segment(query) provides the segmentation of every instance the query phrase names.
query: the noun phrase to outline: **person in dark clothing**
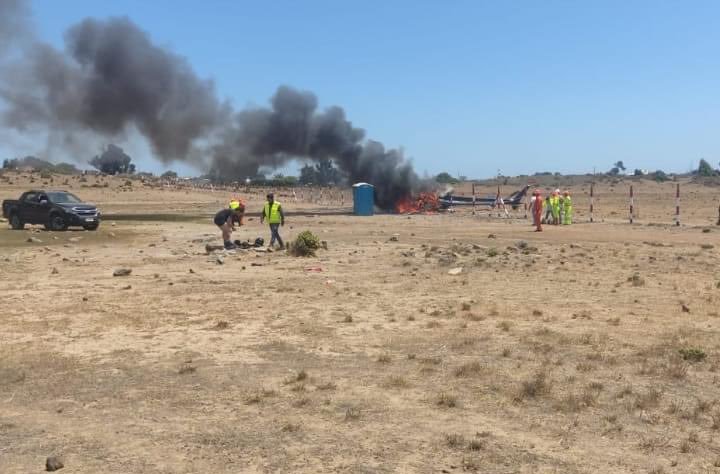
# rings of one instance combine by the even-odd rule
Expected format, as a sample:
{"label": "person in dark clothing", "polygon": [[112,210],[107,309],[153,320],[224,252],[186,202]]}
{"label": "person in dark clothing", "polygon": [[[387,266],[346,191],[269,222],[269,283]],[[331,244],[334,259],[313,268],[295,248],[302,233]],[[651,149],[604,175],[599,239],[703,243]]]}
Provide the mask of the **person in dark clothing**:
{"label": "person in dark clothing", "polygon": [[214,218],[214,222],[221,230],[224,247],[229,250],[236,248],[235,244],[231,241],[231,235],[234,229],[235,222],[242,226],[242,219],[245,208],[239,201],[231,201],[230,207],[219,211]]}

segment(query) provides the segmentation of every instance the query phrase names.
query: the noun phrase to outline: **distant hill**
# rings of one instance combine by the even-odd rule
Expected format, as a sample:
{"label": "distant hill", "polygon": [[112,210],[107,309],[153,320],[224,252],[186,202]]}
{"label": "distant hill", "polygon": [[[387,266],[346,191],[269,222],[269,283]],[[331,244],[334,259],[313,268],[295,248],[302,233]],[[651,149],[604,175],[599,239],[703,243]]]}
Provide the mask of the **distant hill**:
{"label": "distant hill", "polygon": [[32,156],[27,156],[23,158],[7,159],[3,161],[2,169],[24,169],[22,168],[32,169],[38,171],[43,171],[60,174],[80,174],[81,172],[75,165],[68,163],[54,163]]}

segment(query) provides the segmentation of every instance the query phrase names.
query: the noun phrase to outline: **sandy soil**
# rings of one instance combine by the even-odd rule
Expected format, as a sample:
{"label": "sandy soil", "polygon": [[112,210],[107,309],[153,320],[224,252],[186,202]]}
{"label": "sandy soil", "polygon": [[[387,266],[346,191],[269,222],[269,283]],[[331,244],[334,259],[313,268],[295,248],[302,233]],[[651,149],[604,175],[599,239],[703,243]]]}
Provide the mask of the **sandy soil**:
{"label": "sandy soil", "polygon": [[[574,189],[578,223],[534,232],[519,210],[511,220],[471,215],[464,211],[442,215],[357,217],[335,213],[338,202],[296,202],[288,195],[281,197],[290,216],[282,234],[288,239],[309,228],[329,244],[312,259],[250,250],[224,255],[222,265],[203,249],[220,238],[208,217],[226,201],[227,192],[122,187],[123,180],[106,179],[108,188],[55,176],[53,186],[67,188],[100,205],[108,216],[97,232],[0,229],[0,473],[43,472],[47,455],[61,456],[67,473],[410,472],[556,473],[685,473],[720,472],[719,330],[720,239],[715,188],[684,184],[686,217],[681,227],[672,227],[673,185],[636,184],[641,215],[636,225],[625,224],[626,185],[600,186],[596,203],[601,223],[587,224],[582,184]],[[26,176],[0,182],[0,199],[12,198],[32,185]],[[236,238],[270,237],[255,217],[236,233]],[[262,192],[248,198],[252,209],[259,209]],[[132,268],[130,276],[113,277],[114,269]]]}

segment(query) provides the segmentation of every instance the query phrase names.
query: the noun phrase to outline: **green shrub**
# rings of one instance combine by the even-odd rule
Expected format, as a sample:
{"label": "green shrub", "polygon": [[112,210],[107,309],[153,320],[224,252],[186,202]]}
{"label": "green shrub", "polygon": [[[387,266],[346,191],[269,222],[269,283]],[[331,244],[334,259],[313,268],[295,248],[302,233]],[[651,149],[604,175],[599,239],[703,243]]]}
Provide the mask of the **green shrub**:
{"label": "green shrub", "polygon": [[315,255],[316,250],[320,248],[320,239],[310,231],[304,231],[300,233],[292,244],[290,250],[292,255],[306,257]]}
{"label": "green shrub", "polygon": [[683,348],[679,350],[679,352],[683,359],[687,361],[698,362],[704,360],[706,357],[706,353],[702,349],[696,348]]}

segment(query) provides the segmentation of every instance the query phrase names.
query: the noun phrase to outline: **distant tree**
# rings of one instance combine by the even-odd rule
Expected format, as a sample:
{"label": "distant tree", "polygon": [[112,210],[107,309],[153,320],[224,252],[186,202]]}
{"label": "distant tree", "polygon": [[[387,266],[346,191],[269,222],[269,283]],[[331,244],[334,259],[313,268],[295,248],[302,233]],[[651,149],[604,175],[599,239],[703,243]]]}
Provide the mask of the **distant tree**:
{"label": "distant tree", "polygon": [[625,171],[626,169],[622,160],[621,160],[614,163],[614,167],[619,169],[621,171]]}
{"label": "distant tree", "polygon": [[633,175],[636,176],[643,176],[644,173],[643,172],[641,169],[635,169]]}
{"label": "distant tree", "polygon": [[334,165],[332,161],[325,159],[327,160],[322,160],[315,165],[318,184],[322,186],[333,185],[338,184],[341,180],[341,176],[339,170]]}
{"label": "distant tree", "polygon": [[173,179],[178,177],[178,175],[175,171],[169,170],[160,175],[162,176],[160,177],[167,178],[173,178]]}
{"label": "distant tree", "polygon": [[438,183],[443,184],[457,184],[458,180],[446,172],[441,172],[435,177],[435,181]]}
{"label": "distant tree", "polygon": [[460,175],[458,178],[460,182],[464,182],[467,181],[467,176],[463,175]]}
{"label": "distant tree", "polygon": [[610,169],[607,174],[611,176],[615,176],[619,175],[620,171],[619,167],[614,167]]}
{"label": "distant tree", "polygon": [[712,176],[716,173],[715,172],[712,167],[705,159],[701,159],[697,170],[697,175],[705,177]]}
{"label": "distant tree", "polygon": [[316,178],[315,173],[315,167],[309,164],[304,165],[300,170],[299,183],[305,185],[309,185],[314,183]]}
{"label": "distant tree", "polygon": [[653,173],[654,177],[654,179],[658,182],[664,182],[670,180],[666,173],[661,170],[658,170]]}
{"label": "distant tree", "polygon": [[5,169],[9,169],[10,167],[10,160],[8,159],[4,159],[2,168]]}
{"label": "distant tree", "polygon": [[336,168],[332,160],[325,159],[320,161],[314,165],[307,164],[300,170],[299,183],[305,185],[312,184],[324,186],[339,184],[342,180],[342,176],[338,168]]}
{"label": "distant tree", "polygon": [[113,144],[109,144],[100,155],[95,156],[89,163],[101,172],[111,175],[125,173],[134,173],[135,169],[135,165],[131,163],[131,158],[123,150],[123,149]]}

